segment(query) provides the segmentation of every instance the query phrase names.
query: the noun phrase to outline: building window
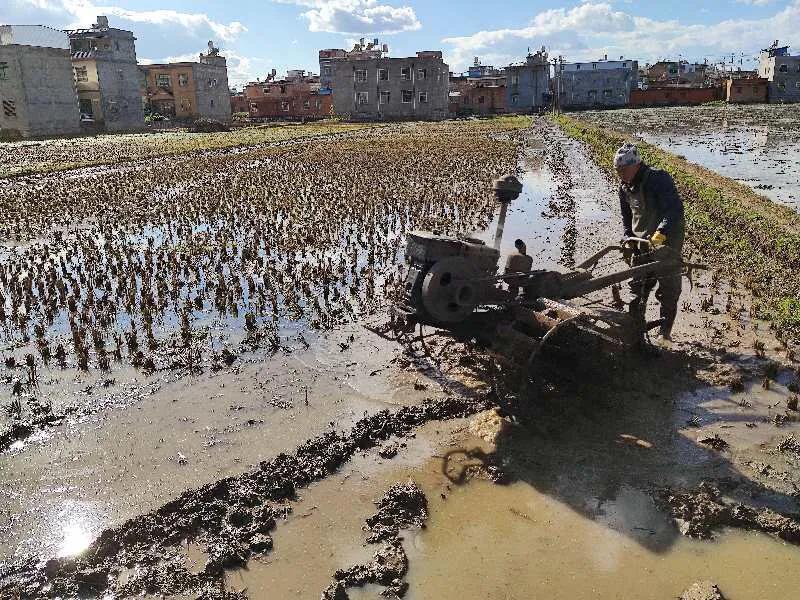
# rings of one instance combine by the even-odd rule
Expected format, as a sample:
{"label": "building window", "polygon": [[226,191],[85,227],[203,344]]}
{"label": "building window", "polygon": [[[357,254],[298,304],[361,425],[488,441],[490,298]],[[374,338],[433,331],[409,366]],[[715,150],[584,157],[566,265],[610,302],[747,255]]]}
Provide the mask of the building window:
{"label": "building window", "polygon": [[796,84],[796,86],[799,90],[800,88],[800,81],[797,81]]}
{"label": "building window", "polygon": [[779,68],[779,72],[785,73],[788,72],[788,65],[786,64],[782,64]]}
{"label": "building window", "polygon": [[592,63],[592,67],[594,71],[595,70],[597,69],[597,65],[596,63]]}
{"label": "building window", "polygon": [[511,103],[517,106],[519,98],[518,94],[513,94],[511,97]]}
{"label": "building window", "polygon": [[628,66],[627,62],[623,62],[623,68],[627,68]]}
{"label": "building window", "polygon": [[612,97],[613,93],[613,90],[611,89],[604,89],[603,92],[603,96],[608,98]]}
{"label": "building window", "polygon": [[411,78],[411,67],[401,67],[401,80],[410,80]]}
{"label": "building window", "polygon": [[218,82],[218,80],[216,79],[209,79],[208,82],[208,86],[209,88],[213,88],[217,86]]}
{"label": "building window", "polygon": [[286,94],[286,85],[280,85],[280,93],[282,94]]}
{"label": "building window", "polygon": [[425,80],[427,77],[427,69],[421,68],[422,69],[418,69],[418,79],[421,80]]}
{"label": "building window", "polygon": [[2,61],[0,61],[0,80],[7,80],[8,78],[8,62]]}
{"label": "building window", "polygon": [[355,70],[355,81],[359,83],[362,83],[367,81],[367,70],[363,69],[357,69],[359,70]]}
{"label": "building window", "polygon": [[386,90],[382,90],[379,94],[379,104],[383,105],[388,104],[389,104],[390,100],[390,91]]}
{"label": "building window", "polygon": [[389,79],[389,75],[388,68],[379,68],[378,71],[378,81],[388,81]]}
{"label": "building window", "polygon": [[422,103],[427,103],[428,101],[428,93],[424,91],[420,92],[419,93],[419,102]]}
{"label": "building window", "polygon": [[82,115],[84,114],[88,116],[93,116],[93,108],[91,100],[87,99],[80,99],[79,102],[79,111]]}
{"label": "building window", "polygon": [[511,85],[518,85],[519,83],[519,75],[517,74],[513,74],[512,76],[511,74],[510,81]]}
{"label": "building window", "polygon": [[271,87],[269,86],[267,86],[263,88],[263,93],[266,94],[271,93]]}
{"label": "building window", "polygon": [[83,66],[76,66],[74,69],[76,82],[88,82],[88,74],[87,67]]}
{"label": "building window", "polygon": [[281,110],[285,112],[288,112],[289,110],[289,101],[285,100],[283,101],[281,101]]}
{"label": "building window", "polygon": [[592,100],[596,99],[597,95],[597,90],[589,90],[587,94],[588,98],[591,100]]}
{"label": "building window", "polygon": [[179,86],[182,87],[186,87],[188,84],[188,74],[186,73],[180,73],[179,76]]}
{"label": "building window", "polygon": [[185,99],[181,99],[181,103],[180,103],[182,111],[187,111],[191,110],[191,102],[189,99],[183,98]]}
{"label": "building window", "polygon": [[782,91],[784,91],[786,90],[786,86],[785,82],[779,82],[777,85],[778,89]]}
{"label": "building window", "polygon": [[332,72],[331,66],[325,65],[322,70],[322,74],[325,76],[331,76]]}
{"label": "building window", "polygon": [[310,100],[307,99],[303,101],[303,108],[306,109],[310,109]]}
{"label": "building window", "polygon": [[369,99],[368,92],[357,92],[356,95],[356,104],[359,105],[365,105],[369,103]]}
{"label": "building window", "polygon": [[403,90],[402,93],[402,103],[412,103],[413,101],[413,91],[411,90]]}
{"label": "building window", "polygon": [[317,99],[316,102],[316,107],[317,109],[321,109],[322,107],[322,103],[320,99]]}
{"label": "building window", "polygon": [[576,70],[580,70],[581,69],[581,65],[579,64],[576,65]]}
{"label": "building window", "polygon": [[214,99],[211,99],[210,102],[210,107],[214,108]]}
{"label": "building window", "polygon": [[7,99],[2,101],[2,106],[5,117],[15,118],[17,116],[16,111],[16,105],[15,100]]}
{"label": "building window", "polygon": [[479,96],[478,98],[478,102],[479,104],[483,104],[485,100],[484,96]]}
{"label": "building window", "polygon": [[167,88],[171,87],[171,80],[169,74],[156,74],[156,84],[158,87]]}

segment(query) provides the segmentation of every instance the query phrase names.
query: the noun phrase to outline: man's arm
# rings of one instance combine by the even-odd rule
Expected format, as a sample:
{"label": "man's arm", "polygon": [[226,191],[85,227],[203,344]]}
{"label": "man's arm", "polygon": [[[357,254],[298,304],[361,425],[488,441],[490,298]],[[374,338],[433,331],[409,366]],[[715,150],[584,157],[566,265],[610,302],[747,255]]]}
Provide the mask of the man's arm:
{"label": "man's arm", "polygon": [[656,199],[664,217],[657,229],[669,237],[671,230],[675,224],[683,220],[684,216],[684,209],[683,202],[678,193],[671,176],[665,170],[652,175],[649,180],[649,196]]}
{"label": "man's arm", "polygon": [[619,193],[620,207],[624,232],[625,237],[633,237],[632,224],[632,212],[626,195],[620,187]]}

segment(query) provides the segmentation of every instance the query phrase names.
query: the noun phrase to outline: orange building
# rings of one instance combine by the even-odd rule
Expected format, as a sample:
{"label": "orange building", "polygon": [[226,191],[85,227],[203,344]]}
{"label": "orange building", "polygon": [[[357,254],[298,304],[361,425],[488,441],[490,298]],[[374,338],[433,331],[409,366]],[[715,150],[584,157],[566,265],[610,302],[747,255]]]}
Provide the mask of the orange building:
{"label": "orange building", "polygon": [[203,118],[219,120],[224,122],[231,121],[231,105],[228,84],[226,59],[218,54],[218,50],[210,44],[208,54],[200,54],[198,62],[140,65],[144,76],[145,94],[145,104],[154,112],[179,119],[194,119]]}
{"label": "orange building", "polygon": [[327,117],[331,115],[332,107],[332,97],[330,93],[321,93],[319,87],[319,78],[315,76],[307,76],[303,73],[298,71],[290,71],[290,77],[282,80],[275,80],[274,71],[265,82],[251,82],[244,88],[244,96],[248,103],[250,118],[286,118],[290,119],[307,118],[311,119]]}
{"label": "orange building", "polygon": [[727,80],[726,89],[726,100],[730,103],[766,103],[768,100],[768,80],[761,78],[731,78]]}
{"label": "orange building", "polygon": [[646,90],[634,89],[630,94],[629,106],[633,107],[652,106],[686,105],[698,105],[723,99],[723,89],[719,87],[707,87],[703,88],[670,86],[668,87],[650,87]]}

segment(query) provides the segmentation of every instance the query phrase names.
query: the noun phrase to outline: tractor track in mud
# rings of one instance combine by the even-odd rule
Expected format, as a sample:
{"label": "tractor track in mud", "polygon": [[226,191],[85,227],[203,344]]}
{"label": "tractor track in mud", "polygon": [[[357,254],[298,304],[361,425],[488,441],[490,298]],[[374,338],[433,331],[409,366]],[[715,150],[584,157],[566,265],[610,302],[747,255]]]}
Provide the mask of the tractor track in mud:
{"label": "tractor track in mud", "polygon": [[[493,403],[488,397],[474,399],[450,398],[429,401],[392,412],[382,411],[359,420],[348,433],[328,432],[303,444],[291,455],[281,454],[270,461],[262,462],[256,470],[190,490],[156,510],[103,531],[84,553],[75,558],[53,558],[40,565],[34,557],[4,566],[0,572],[0,598],[21,598],[99,596],[111,591],[119,598],[148,593],[172,594],[186,592],[200,593],[203,598],[242,597],[223,589],[225,569],[244,565],[251,555],[267,552],[273,547],[269,532],[275,527],[276,519],[290,509],[277,503],[293,500],[297,490],[334,473],[357,452],[369,450],[393,436],[405,436],[426,422],[465,417],[483,410]],[[207,544],[209,558],[202,572],[191,573],[177,561],[177,549],[188,541],[199,539]],[[126,569],[136,569],[121,585],[114,582]]]}

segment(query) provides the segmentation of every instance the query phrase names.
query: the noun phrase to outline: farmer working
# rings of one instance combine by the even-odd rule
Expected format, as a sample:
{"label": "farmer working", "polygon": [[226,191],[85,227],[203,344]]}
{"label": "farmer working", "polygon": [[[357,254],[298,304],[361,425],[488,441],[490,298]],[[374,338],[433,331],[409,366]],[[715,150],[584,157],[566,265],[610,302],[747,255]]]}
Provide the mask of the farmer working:
{"label": "farmer working", "polygon": [[[635,145],[625,143],[615,154],[614,165],[621,180],[619,192],[620,204],[625,237],[633,237],[649,239],[654,247],[668,246],[673,251],[676,259],[681,255],[685,234],[684,206],[671,177],[667,172],[650,167],[643,163]],[[630,286],[633,297],[630,306],[630,312],[644,321],[649,295],[658,283],[656,296],[660,304],[660,337],[666,341],[671,340],[672,327],[676,318],[682,283],[680,272],[658,278],[650,277],[631,281]]]}

